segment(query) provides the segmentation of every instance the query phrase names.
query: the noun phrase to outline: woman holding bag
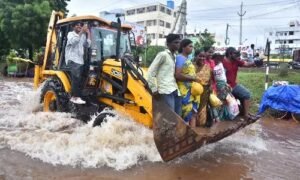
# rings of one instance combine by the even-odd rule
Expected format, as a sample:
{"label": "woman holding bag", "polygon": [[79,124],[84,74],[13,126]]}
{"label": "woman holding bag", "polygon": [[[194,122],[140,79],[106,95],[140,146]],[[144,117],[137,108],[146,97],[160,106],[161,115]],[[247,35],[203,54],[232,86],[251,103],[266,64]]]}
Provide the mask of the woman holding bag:
{"label": "woman holding bag", "polygon": [[195,116],[199,105],[199,101],[200,95],[195,95],[194,91],[192,94],[192,84],[198,80],[196,76],[195,69],[195,67],[191,60],[187,57],[192,53],[193,49],[193,44],[191,40],[187,39],[183,39],[180,44],[179,53],[176,57],[175,76],[181,96],[182,100],[182,117],[186,123],[188,123],[191,127],[195,127],[196,125],[196,116]]}

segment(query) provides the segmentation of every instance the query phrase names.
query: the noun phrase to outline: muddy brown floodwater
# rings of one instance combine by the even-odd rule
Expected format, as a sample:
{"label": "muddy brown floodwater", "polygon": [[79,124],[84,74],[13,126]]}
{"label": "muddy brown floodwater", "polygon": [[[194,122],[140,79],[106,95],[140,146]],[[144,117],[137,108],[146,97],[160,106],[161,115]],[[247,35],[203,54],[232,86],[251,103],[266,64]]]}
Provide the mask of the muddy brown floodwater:
{"label": "muddy brown floodwater", "polygon": [[[39,113],[26,117],[26,109],[19,100],[23,98],[22,94],[15,96],[14,90],[29,96],[32,91],[31,82],[26,82],[0,79],[0,174],[0,180],[5,179],[75,179],[128,179],[132,180],[149,179],[183,180],[200,179],[216,179],[227,180],[244,179],[271,180],[275,179],[300,180],[300,125],[292,120],[287,121],[268,118],[264,118],[253,125],[247,127],[234,135],[214,144],[205,147],[185,156],[167,163],[161,161],[151,139],[151,131],[140,132],[134,128],[141,129],[137,124],[121,124],[128,127],[133,133],[137,132],[142,137],[134,136],[140,141],[115,144],[108,148],[116,150],[107,153],[107,146],[95,154],[92,148],[83,155],[77,152],[74,156],[72,148],[78,146],[75,151],[84,151],[85,146],[92,146],[96,144],[83,144],[78,141],[74,142],[72,137],[81,138],[80,135],[98,138],[102,143],[96,146],[101,146],[105,141],[99,137],[97,130],[90,128],[85,125],[73,123],[68,133],[59,131],[47,123],[55,123],[67,116],[58,114],[56,119],[47,114]],[[42,119],[44,123],[39,125],[32,125],[31,118],[36,118],[35,121]],[[114,133],[120,132],[124,133],[118,124],[112,124],[109,128],[113,127],[117,129]],[[128,160],[120,161],[125,166],[120,166],[111,162],[119,162],[124,156],[128,156]],[[94,156],[98,160],[95,166],[91,162]],[[151,151],[144,152],[136,149],[151,149]],[[123,134],[124,138],[133,138],[126,134]],[[93,155],[91,159],[85,159],[89,154]],[[103,158],[97,157],[96,154],[103,154]],[[136,153],[141,153],[138,157],[134,157]],[[78,157],[75,162],[70,159]],[[47,143],[45,137],[52,143]],[[61,141],[69,142],[63,145]],[[115,135],[114,140],[119,141]],[[121,150],[124,146],[129,148]],[[63,150],[66,154],[60,154]],[[55,157],[51,155],[58,153]],[[121,138],[120,142],[125,142]]]}

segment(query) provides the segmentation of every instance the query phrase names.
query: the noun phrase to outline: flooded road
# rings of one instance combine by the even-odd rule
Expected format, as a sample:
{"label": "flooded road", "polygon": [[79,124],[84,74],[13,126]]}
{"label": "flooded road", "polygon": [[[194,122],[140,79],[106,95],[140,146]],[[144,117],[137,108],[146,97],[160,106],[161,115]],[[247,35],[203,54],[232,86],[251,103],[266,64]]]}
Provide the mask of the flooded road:
{"label": "flooded road", "polygon": [[91,123],[84,124],[73,118],[67,113],[48,113],[40,112],[39,91],[33,91],[31,80],[23,79],[0,79],[0,180],[5,179],[123,179],[218,179],[226,180],[243,179],[285,179],[298,180],[300,176],[300,125],[292,121],[285,121],[266,118],[217,143],[206,146],[190,154],[167,163],[163,163],[154,145],[152,131],[134,122],[128,117],[121,115],[109,119],[102,127],[92,128]]}

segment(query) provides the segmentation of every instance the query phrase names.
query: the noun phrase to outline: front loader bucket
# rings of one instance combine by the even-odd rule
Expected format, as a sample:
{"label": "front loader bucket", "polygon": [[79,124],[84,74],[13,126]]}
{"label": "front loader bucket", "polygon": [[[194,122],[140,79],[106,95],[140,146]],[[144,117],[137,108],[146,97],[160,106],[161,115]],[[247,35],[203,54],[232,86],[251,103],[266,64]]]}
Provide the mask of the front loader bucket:
{"label": "front loader bucket", "polygon": [[213,143],[222,139],[236,132],[240,129],[250,124],[256,121],[244,121],[241,119],[239,117],[232,121],[227,121],[219,122],[215,124],[210,128],[206,128],[202,127],[192,128],[184,123],[183,119],[170,109],[164,102],[161,98],[152,98],[153,110],[153,124],[154,140],[157,148],[161,156],[164,161],[169,161],[177,157],[184,155],[197,149],[206,144]]}

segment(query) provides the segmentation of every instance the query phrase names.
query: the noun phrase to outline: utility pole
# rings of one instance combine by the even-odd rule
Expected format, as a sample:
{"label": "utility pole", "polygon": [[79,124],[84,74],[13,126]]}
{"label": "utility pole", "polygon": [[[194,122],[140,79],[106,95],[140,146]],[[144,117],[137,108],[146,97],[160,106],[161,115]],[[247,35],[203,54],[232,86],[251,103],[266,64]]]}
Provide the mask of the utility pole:
{"label": "utility pole", "polygon": [[240,12],[236,13],[240,16],[240,35],[239,44],[242,45],[242,19],[243,17],[246,13],[246,11],[243,12],[243,2],[241,2]]}
{"label": "utility pole", "polygon": [[269,68],[270,52],[270,45],[271,41],[270,43],[269,39],[267,39],[265,51],[264,55],[268,56],[267,57],[266,71],[265,82],[265,89],[266,91],[268,87],[269,77]]}
{"label": "utility pole", "polygon": [[228,32],[229,24],[227,24],[226,28],[226,32],[225,45],[229,45],[230,41],[230,40],[228,36]]}
{"label": "utility pole", "polygon": [[171,30],[170,33],[174,33],[175,32],[179,34],[183,34],[183,38],[185,35],[186,31],[187,19],[186,21],[187,9],[187,4],[186,0],[182,0],[182,2],[177,13],[175,21]]}

